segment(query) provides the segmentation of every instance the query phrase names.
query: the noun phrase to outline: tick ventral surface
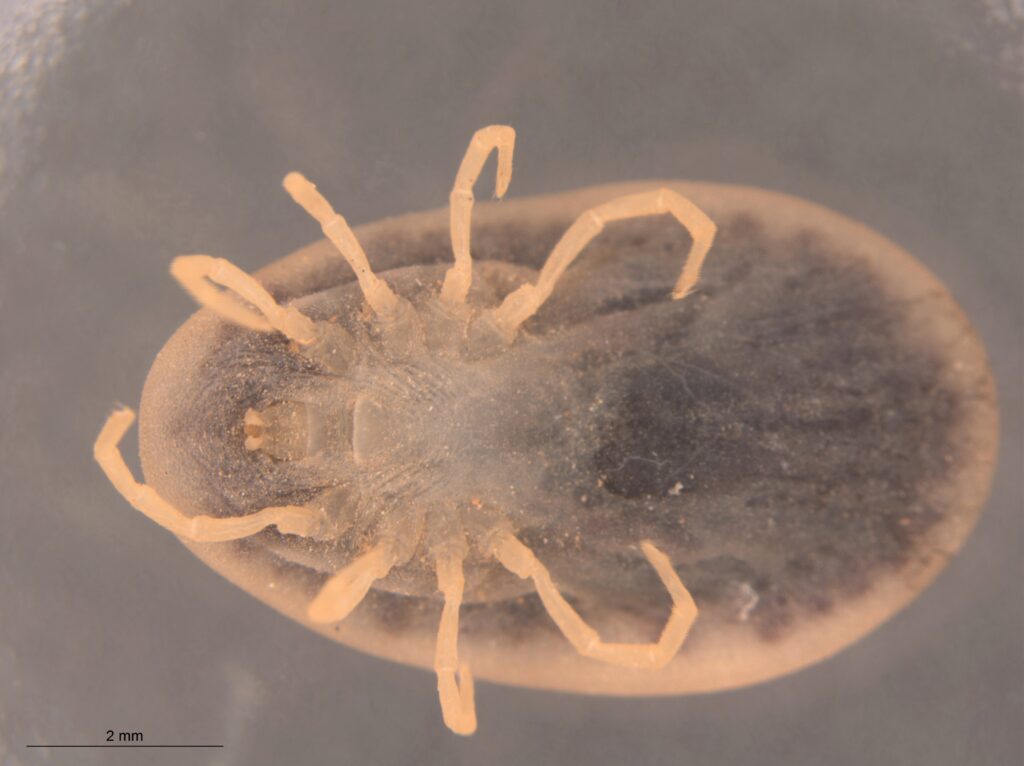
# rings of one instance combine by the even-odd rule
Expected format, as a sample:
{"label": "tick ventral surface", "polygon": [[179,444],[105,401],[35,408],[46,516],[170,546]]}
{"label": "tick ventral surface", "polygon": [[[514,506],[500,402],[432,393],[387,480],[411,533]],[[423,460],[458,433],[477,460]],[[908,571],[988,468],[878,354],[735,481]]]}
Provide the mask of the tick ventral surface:
{"label": "tick ventral surface", "polygon": [[[751,188],[708,184],[646,182],[477,206],[473,220],[474,299],[492,306],[521,283],[532,282],[554,243],[581,211],[617,196],[661,186],[678,191],[699,205],[720,228],[696,291],[683,301],[667,299],[691,238],[668,216],[610,224],[563,276],[549,299],[506,351],[474,361],[439,352],[425,364],[377,366],[361,378],[331,376],[292,352],[282,335],[249,332],[203,309],[182,326],[161,351],[146,382],[140,417],[141,456],[147,483],[184,511],[229,517],[326,496],[330,513],[359,516],[363,530],[320,541],[280,534],[273,526],[242,541],[188,545],[200,558],[247,591],[316,631],[373,654],[431,668],[442,600],[426,546],[375,586],[345,622],[327,626],[309,621],[306,608],[326,580],[369,546],[375,525],[412,522],[417,509],[445,506],[470,526],[497,508],[550,571],[555,584],[606,641],[653,641],[666,620],[671,600],[636,543],[646,538],[667,555],[701,610],[687,641],[668,667],[638,671],[583,658],[559,634],[531,585],[475,551],[467,553],[459,648],[479,677],[507,683],[603,694],[677,693],[739,686],[800,668],[848,645],[897,610],[925,586],[962,542],[983,503],[994,461],[996,422],[993,386],[982,346],[945,288],[904,251],[856,222],[805,201]],[[415,307],[436,293],[451,261],[447,210],[382,221],[356,230],[375,271]],[[256,275],[276,299],[318,320],[332,318],[372,347],[364,303],[347,265],[322,241],[264,268]],[[280,421],[273,445],[247,450],[246,417],[253,410]]]}

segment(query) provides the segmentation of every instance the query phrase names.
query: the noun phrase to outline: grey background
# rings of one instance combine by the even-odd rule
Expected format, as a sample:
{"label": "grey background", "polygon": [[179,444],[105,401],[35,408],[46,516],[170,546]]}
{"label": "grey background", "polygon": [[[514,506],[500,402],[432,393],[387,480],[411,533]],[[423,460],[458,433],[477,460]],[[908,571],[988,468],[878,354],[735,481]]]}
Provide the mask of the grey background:
{"label": "grey background", "polygon": [[[1014,764],[1023,760],[1024,670],[1022,572],[1021,252],[1024,167],[1021,48],[1024,14],[1019,0],[866,2],[577,2],[285,3],[194,0],[66,3],[0,2],[0,736],[0,764],[363,764],[367,763]],[[209,251],[252,270],[315,238],[317,230],[279,189],[284,172],[297,168],[312,176],[353,223],[442,204],[472,130],[491,122],[511,122],[519,133],[512,196],[658,176],[740,182],[802,195],[866,222],[912,251],[950,286],[988,345],[1000,385],[1003,431],[1000,467],[989,506],[964,550],[916,602],[863,641],[824,664],[758,687],[713,695],[643,700],[580,697],[479,684],[480,732],[465,741],[442,728],[432,676],[334,646],[238,591],[119,498],[91,459],[91,443],[114,401],[136,405],[153,355],[194,307],[166,274],[175,254]],[[100,743],[107,729],[144,732],[146,743],[224,743],[218,751],[29,750],[30,743]],[[136,466],[134,436],[123,445]]]}

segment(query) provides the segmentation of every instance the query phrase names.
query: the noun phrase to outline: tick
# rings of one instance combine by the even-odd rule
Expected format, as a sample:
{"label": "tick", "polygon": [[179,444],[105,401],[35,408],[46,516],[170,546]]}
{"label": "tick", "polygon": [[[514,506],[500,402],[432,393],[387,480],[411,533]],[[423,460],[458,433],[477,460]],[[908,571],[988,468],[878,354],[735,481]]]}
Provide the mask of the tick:
{"label": "tick", "polygon": [[[476,730],[473,675],[510,683],[601,694],[667,694],[742,686],[803,667],[851,643],[910,600],[962,543],[985,498],[994,460],[996,407],[984,349],[947,291],[911,257],[873,231],[812,203],[748,187],[674,183],[598,189],[479,208],[471,255],[472,188],[491,153],[497,153],[497,197],[511,182],[514,131],[492,125],[475,133],[456,176],[447,212],[408,216],[353,230],[308,180],[293,172],[284,188],[321,226],[326,238],[250,276],[225,260],[197,254],[175,258],[170,271],[205,308],[178,330],[154,362],[143,396],[139,439],[147,485],[135,480],[117,448],[135,413],[114,411],[96,440],[95,459],[133,507],[169,530],[226,577],[293,618],[345,644],[435,670],[444,723],[460,735]],[[455,262],[445,264],[446,228]]]}

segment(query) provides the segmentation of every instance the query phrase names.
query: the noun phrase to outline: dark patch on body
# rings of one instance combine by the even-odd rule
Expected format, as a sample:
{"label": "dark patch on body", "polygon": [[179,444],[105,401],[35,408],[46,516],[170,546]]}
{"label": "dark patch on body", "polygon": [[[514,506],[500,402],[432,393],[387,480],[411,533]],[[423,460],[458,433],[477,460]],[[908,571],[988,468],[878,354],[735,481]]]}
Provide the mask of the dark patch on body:
{"label": "dark patch on body", "polygon": [[[613,551],[649,536],[670,555],[705,615],[750,622],[765,638],[781,636],[800,615],[828,612],[837,602],[864,592],[875,579],[908,563],[932,527],[954,509],[935,506],[934,494],[958,459],[962,392],[947,388],[941,351],[911,346],[905,327],[908,307],[892,302],[875,273],[809,232],[785,242],[768,242],[755,222],[748,220],[724,227],[696,294],[680,305],[649,297],[649,287],[600,303],[586,330],[604,339],[624,332],[633,339],[626,354],[618,354],[619,339],[609,342],[604,359],[593,347],[581,361],[609,409],[590,458],[600,500],[575,517],[585,547],[550,564],[566,587],[595,601],[616,593],[623,604],[650,603],[652,624],[664,615],[666,600],[651,576],[645,578],[652,590],[623,587],[624,572],[593,567],[577,577],[573,556],[609,561]],[[615,289],[597,269],[633,257],[610,231],[589,264],[575,276],[581,290],[593,279],[596,294]],[[664,239],[672,237],[670,223],[636,222],[652,233],[642,251],[665,252]],[[578,335],[570,321],[554,319],[559,334]],[[584,347],[581,337],[571,337],[566,349]],[[539,316],[534,330],[549,332]],[[636,305],[620,309],[631,297]]]}
{"label": "dark patch on body", "polygon": [[[949,465],[957,462],[963,392],[945,388],[940,351],[913,347],[903,331],[907,307],[891,303],[876,275],[809,231],[783,242],[769,239],[754,219],[743,216],[723,223],[695,295],[674,303],[666,299],[690,240],[671,221],[648,219],[609,226],[565,276],[546,307],[524,327],[536,349],[560,352],[602,412],[578,435],[572,468],[554,470],[543,488],[550,507],[539,509],[520,532],[551,570],[556,582],[594,625],[628,639],[655,637],[667,614],[669,598],[635,544],[648,537],[671,557],[707,621],[748,622],[766,639],[781,638],[806,615],[822,614],[912,559],[935,524],[956,510],[935,505],[933,489],[943,484]],[[179,445],[193,445],[194,470],[209,477],[195,505],[220,514],[238,515],[267,505],[302,502],[330,483],[330,477],[307,477],[244,450],[240,431],[243,412],[263,397],[318,373],[277,339],[224,326],[177,421]],[[556,630],[535,595],[464,605],[462,632],[517,640]],[[563,228],[535,232],[506,226],[474,230],[474,254],[537,267]],[[388,631],[435,630],[441,599],[413,598],[374,590],[365,605]],[[431,239],[366,241],[372,261],[389,265],[448,262],[449,241],[439,234]],[[327,545],[321,555],[341,563],[345,556]],[[253,541],[280,537],[268,530]]]}

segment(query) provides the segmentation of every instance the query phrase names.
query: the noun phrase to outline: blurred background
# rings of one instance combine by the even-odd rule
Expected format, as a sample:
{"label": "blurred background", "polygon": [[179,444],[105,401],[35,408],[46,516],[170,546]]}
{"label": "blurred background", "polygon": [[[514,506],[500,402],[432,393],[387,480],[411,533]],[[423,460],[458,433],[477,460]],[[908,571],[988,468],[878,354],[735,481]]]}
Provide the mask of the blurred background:
{"label": "blurred background", "polygon": [[[540,1],[296,2],[181,0],[1,0],[0,5],[0,764],[528,764],[1015,764],[1024,762],[1024,643],[1022,468],[1022,243],[1024,239],[1024,7],[1019,0]],[[949,285],[989,347],[1000,388],[1003,428],[1001,459],[990,502],[967,546],[916,602],[861,642],[824,664],[757,687],[711,695],[642,700],[582,697],[479,684],[480,732],[464,740],[443,729],[432,675],[361,655],[304,630],[233,587],[121,500],[91,459],[91,443],[115,400],[136,406],[152,358],[194,306],[166,273],[170,259],[179,253],[211,252],[252,271],[318,236],[317,228],[283,194],[279,181],[289,169],[308,173],[353,224],[443,204],[472,131],[492,122],[509,122],[519,131],[513,197],[647,177],[747,183],[806,197],[869,224],[908,249]],[[109,730],[144,732],[146,744],[224,744],[220,750],[29,750],[28,744],[100,744]],[[123,446],[136,467],[134,435]]]}

